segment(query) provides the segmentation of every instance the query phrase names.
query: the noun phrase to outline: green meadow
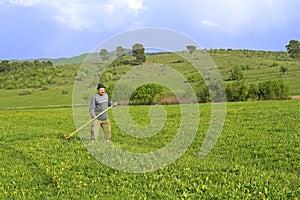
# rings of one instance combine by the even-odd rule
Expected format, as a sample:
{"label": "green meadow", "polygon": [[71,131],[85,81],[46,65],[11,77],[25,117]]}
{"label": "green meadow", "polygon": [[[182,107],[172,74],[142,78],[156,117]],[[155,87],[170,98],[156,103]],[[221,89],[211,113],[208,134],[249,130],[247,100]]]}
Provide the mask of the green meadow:
{"label": "green meadow", "polygon": [[[117,170],[105,165],[93,157],[77,135],[65,142],[63,138],[75,129],[72,113],[72,108],[41,108],[0,110],[0,144],[1,148],[0,177],[0,199],[298,199],[300,195],[300,184],[299,180],[300,166],[300,148],[299,101],[293,100],[285,101],[270,101],[231,103],[227,103],[226,119],[223,130],[215,146],[205,158],[199,158],[199,151],[210,123],[211,104],[199,104],[200,125],[196,136],[188,150],[181,157],[171,164],[153,172],[141,173],[128,173]],[[137,141],[136,138],[130,137],[120,130],[114,120],[110,111],[113,137],[112,142],[119,147],[129,151],[154,151],[153,147],[159,148],[170,140],[176,132],[172,127],[178,126],[177,121],[170,120],[164,129],[153,139],[141,139]],[[130,113],[137,124],[149,121],[148,111],[150,107],[144,106],[130,107]],[[180,116],[179,106],[164,106],[169,117]]]}
{"label": "green meadow", "polygon": [[[0,109],[14,109],[45,107],[70,107],[72,103],[72,87],[65,87],[63,88],[56,88],[44,91],[39,90],[35,91],[31,94],[27,95],[19,95],[20,93],[24,91],[25,90],[1,90],[0,105]],[[61,91],[67,91],[65,94]]]}

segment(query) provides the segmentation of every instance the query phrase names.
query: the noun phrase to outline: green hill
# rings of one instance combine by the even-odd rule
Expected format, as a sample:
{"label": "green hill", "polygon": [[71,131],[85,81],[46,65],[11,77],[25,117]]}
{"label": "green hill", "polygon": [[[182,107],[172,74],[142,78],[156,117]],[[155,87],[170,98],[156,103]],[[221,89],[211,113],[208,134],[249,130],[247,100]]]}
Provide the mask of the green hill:
{"label": "green hill", "polygon": [[[72,58],[49,59],[44,58],[37,61],[11,61],[8,63],[0,60],[0,92],[0,107],[20,107],[27,106],[32,107],[32,102],[29,100],[32,96],[38,103],[35,105],[60,105],[62,104],[71,105],[72,101],[71,96],[71,92],[76,76],[89,76],[88,73],[80,71],[81,75],[77,73],[83,61],[90,54],[83,54]],[[258,84],[262,82],[269,81],[280,80],[289,87],[291,97],[292,96],[300,95],[300,61],[291,59],[286,52],[261,51],[247,50],[213,49],[215,50],[207,50],[207,52],[220,71],[225,86],[236,82],[230,79],[232,75],[232,71],[235,67],[239,67],[243,76],[243,81],[248,84]],[[176,53],[154,53],[150,54],[146,54],[146,64],[157,63],[172,67],[182,74],[191,84],[195,85],[196,90],[200,89],[196,87],[201,81],[201,77],[197,71],[185,60]],[[105,82],[106,85],[111,86],[129,70],[135,67],[127,63],[123,65],[121,60],[115,60],[102,74],[101,81]],[[60,93],[59,99],[53,93]],[[47,94],[48,96],[48,101],[43,100]],[[47,65],[47,61],[51,61],[52,65]],[[283,68],[287,70],[284,74],[281,70]],[[8,96],[15,100],[9,101]],[[61,95],[66,92],[68,95]],[[92,65],[97,65],[100,63],[95,63]],[[22,105],[18,102],[21,101]]]}
{"label": "green hill", "polygon": [[81,55],[68,58],[64,58],[52,59],[51,60],[53,64],[53,65],[57,66],[61,65],[76,64],[81,64],[84,60],[88,54],[86,52],[85,54],[81,54]]}
{"label": "green hill", "polygon": [[[290,88],[290,95],[300,95],[300,62],[291,58],[286,52],[261,51],[249,50],[234,50],[216,49],[214,50],[207,50],[207,52],[215,63],[219,70],[224,80],[228,80],[232,69],[236,66],[241,66],[243,69],[244,78],[247,83],[257,83],[270,80],[283,80]],[[147,54],[147,58],[146,63],[159,63],[168,65],[176,68],[180,72],[184,74],[188,74],[191,72],[186,68],[187,62],[181,62],[182,58],[178,58],[177,54],[169,53],[164,53],[158,54],[154,53],[152,54]],[[69,58],[64,58],[53,60],[53,65],[81,64],[88,54],[82,54],[82,55]],[[114,74],[119,74],[124,71],[124,68],[120,67],[118,68],[114,68]],[[285,67],[289,70],[284,75],[280,70],[281,67]],[[224,83],[231,83],[228,81]]]}
{"label": "green hill", "polygon": [[[229,76],[230,72],[233,67],[238,65],[244,68],[243,72],[246,83],[258,83],[263,81],[276,80],[283,80],[283,82],[289,86],[291,95],[300,95],[300,62],[292,59],[289,56],[286,52],[273,52],[263,51],[241,50],[212,50],[208,52],[218,67],[225,81]],[[284,75],[280,70],[281,67],[287,67],[288,71]]]}

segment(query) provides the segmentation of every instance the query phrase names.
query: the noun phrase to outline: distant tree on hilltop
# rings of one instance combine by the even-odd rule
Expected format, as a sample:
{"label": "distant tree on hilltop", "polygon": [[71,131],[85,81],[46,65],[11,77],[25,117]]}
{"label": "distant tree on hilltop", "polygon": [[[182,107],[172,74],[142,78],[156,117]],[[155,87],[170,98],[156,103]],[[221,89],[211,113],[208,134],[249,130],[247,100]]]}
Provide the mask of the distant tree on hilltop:
{"label": "distant tree on hilltop", "polygon": [[300,42],[296,40],[290,40],[289,44],[287,45],[286,46],[287,52],[290,54],[291,58],[295,59],[299,59],[300,57]]}
{"label": "distant tree on hilltop", "polygon": [[136,59],[136,63],[140,65],[141,64],[145,62],[146,61],[145,50],[142,44],[137,43],[133,45],[132,50],[133,55]]}
{"label": "distant tree on hilltop", "polygon": [[242,70],[243,70],[241,66],[238,65],[234,67],[231,71],[231,76],[229,80],[242,80],[244,77]]}
{"label": "distant tree on hilltop", "polygon": [[117,58],[121,58],[121,57],[125,56],[126,53],[124,48],[122,46],[118,46],[117,48],[116,46],[116,50]]}
{"label": "distant tree on hilltop", "polygon": [[107,49],[101,49],[99,54],[102,58],[104,60],[109,60],[109,51],[108,53]]}
{"label": "distant tree on hilltop", "polygon": [[196,46],[192,45],[189,45],[185,47],[187,48],[187,49],[192,56],[193,58],[193,55],[196,49]]}

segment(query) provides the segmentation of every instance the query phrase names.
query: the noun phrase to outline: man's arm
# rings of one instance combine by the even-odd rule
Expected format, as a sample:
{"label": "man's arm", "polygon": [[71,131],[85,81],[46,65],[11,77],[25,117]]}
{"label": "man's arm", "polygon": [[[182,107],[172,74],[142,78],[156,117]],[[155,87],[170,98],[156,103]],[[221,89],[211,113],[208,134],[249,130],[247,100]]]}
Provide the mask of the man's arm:
{"label": "man's arm", "polygon": [[96,115],[95,112],[95,108],[96,104],[95,101],[95,97],[94,95],[91,99],[90,106],[90,114],[93,119]]}
{"label": "man's arm", "polygon": [[113,102],[109,100],[111,99],[108,100],[108,105],[109,107],[113,106],[117,106],[117,102]]}

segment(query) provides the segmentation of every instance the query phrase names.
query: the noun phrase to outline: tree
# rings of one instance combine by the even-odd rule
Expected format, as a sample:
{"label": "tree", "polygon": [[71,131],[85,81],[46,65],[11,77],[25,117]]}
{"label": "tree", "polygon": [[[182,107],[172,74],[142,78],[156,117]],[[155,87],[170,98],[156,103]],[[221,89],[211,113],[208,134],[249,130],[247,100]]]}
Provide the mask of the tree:
{"label": "tree", "polygon": [[190,45],[186,46],[187,49],[192,56],[193,59],[193,55],[196,49],[196,46],[192,45]]}
{"label": "tree", "polygon": [[118,46],[117,48],[116,46],[116,54],[117,58],[121,58],[121,57],[125,56],[125,50],[122,46]]}
{"label": "tree", "polygon": [[34,60],[34,62],[33,62],[36,67],[40,67],[41,66],[41,62],[38,60]]}
{"label": "tree", "polygon": [[289,44],[287,45],[286,46],[287,51],[290,55],[291,58],[295,59],[299,59],[300,57],[300,42],[296,40],[290,40]]}
{"label": "tree", "polygon": [[283,75],[287,73],[288,69],[289,68],[285,66],[281,66],[280,69],[280,71]]}
{"label": "tree", "polygon": [[145,62],[146,61],[146,57],[144,52],[145,50],[142,44],[137,43],[133,45],[132,50],[133,55],[136,59],[136,63],[140,65],[141,64]]}
{"label": "tree", "polygon": [[242,80],[244,77],[242,71],[242,67],[240,66],[236,66],[232,69],[231,74],[230,80]]}
{"label": "tree", "polygon": [[109,51],[108,53],[107,49],[101,49],[100,52],[101,53],[99,53],[103,60],[109,60]]}
{"label": "tree", "polygon": [[52,62],[48,60],[46,63],[47,66],[53,66],[53,63]]}
{"label": "tree", "polygon": [[9,70],[9,60],[2,60],[0,64],[0,72],[4,72],[6,74]]}
{"label": "tree", "polygon": [[114,66],[119,66],[124,64],[126,64],[124,65],[129,64],[129,62],[128,58],[126,59],[125,57],[126,53],[124,48],[122,46],[118,46],[117,48],[116,46],[116,57],[117,57],[113,62],[112,64],[111,62],[111,66],[116,67]]}

